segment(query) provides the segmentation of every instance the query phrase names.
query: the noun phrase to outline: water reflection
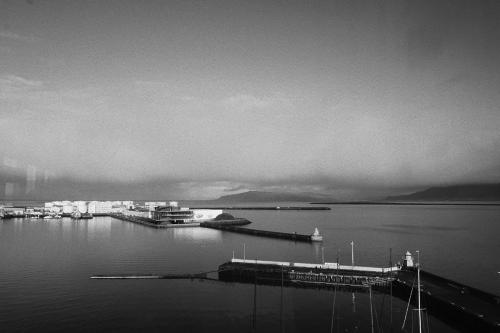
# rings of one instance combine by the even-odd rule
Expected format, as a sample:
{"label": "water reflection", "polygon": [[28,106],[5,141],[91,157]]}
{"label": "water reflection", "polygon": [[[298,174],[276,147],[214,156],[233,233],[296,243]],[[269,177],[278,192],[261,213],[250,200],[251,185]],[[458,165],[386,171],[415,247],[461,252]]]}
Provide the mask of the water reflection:
{"label": "water reflection", "polygon": [[222,238],[222,233],[221,231],[209,229],[201,227],[187,227],[183,228],[175,228],[169,229],[172,233],[174,239],[178,241],[193,241],[199,243],[208,241],[213,242],[220,242]]}
{"label": "water reflection", "polygon": [[23,225],[24,219],[19,218],[15,218],[10,221],[13,221],[14,225],[14,230],[16,234],[18,233],[22,233],[23,229]]}
{"label": "water reflection", "polygon": [[88,240],[92,240],[91,241],[99,239],[109,239],[111,235],[111,226],[112,222],[111,219],[97,218],[93,218],[95,219],[85,221],[85,225],[87,229]]}

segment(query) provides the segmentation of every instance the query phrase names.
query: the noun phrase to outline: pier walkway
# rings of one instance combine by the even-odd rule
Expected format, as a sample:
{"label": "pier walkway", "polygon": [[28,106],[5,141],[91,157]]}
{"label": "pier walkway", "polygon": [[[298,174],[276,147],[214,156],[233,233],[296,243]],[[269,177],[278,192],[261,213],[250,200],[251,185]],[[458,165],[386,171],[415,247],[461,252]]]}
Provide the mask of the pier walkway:
{"label": "pier walkway", "polygon": [[[430,312],[434,312],[438,315],[443,314],[450,318],[461,318],[460,321],[466,320],[470,327],[482,332],[487,332],[491,331],[500,332],[500,297],[427,272],[420,270],[421,288],[421,293],[423,301],[423,306],[428,308]],[[416,270],[404,270],[399,272],[395,281],[395,288],[406,290],[406,297],[409,297],[409,291],[414,288],[413,295],[416,295]]]}

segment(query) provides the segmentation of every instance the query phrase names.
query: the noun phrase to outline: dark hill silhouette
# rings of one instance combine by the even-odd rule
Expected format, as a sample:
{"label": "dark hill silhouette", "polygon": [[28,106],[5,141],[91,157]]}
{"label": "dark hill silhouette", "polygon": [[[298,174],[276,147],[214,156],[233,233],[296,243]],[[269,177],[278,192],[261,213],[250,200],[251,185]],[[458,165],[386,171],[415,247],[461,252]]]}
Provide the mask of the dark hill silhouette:
{"label": "dark hill silhouette", "polygon": [[500,201],[500,184],[474,184],[470,185],[459,185],[440,187],[434,187],[421,191],[406,195],[392,196],[387,197],[386,200],[391,201]]}
{"label": "dark hill silhouette", "polygon": [[242,193],[222,196],[214,201],[219,202],[227,202],[225,203],[234,202],[307,202],[321,200],[326,200],[331,199],[324,195],[319,194],[297,193],[282,193],[274,192],[252,191],[248,191]]}

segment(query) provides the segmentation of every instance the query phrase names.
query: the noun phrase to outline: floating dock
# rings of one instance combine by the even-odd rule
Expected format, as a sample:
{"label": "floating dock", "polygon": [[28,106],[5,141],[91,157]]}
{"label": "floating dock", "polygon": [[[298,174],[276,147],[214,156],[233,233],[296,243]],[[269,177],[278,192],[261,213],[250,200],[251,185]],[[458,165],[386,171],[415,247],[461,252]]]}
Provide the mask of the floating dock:
{"label": "floating dock", "polygon": [[198,273],[194,274],[167,274],[163,275],[147,274],[146,275],[142,274],[129,274],[127,275],[123,274],[101,275],[94,275],[89,278],[94,279],[99,279],[103,280],[108,279],[209,279],[207,273]]}
{"label": "floating dock", "polygon": [[298,263],[244,259],[236,259],[234,258],[218,267],[220,281],[235,281],[255,283],[257,281],[262,284],[279,285],[277,284],[319,287],[331,288],[335,286],[354,288],[361,288],[365,289],[371,287],[377,288],[384,287],[388,287],[395,278],[395,274],[399,271],[398,267],[379,268],[371,267],[341,265],[337,263],[326,263],[322,264],[306,263]]}

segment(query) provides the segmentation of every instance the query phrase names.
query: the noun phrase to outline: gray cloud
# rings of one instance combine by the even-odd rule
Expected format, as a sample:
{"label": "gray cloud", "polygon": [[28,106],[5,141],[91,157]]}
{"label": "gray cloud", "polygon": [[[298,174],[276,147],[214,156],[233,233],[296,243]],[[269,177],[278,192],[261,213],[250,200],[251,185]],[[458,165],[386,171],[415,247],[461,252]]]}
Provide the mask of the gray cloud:
{"label": "gray cloud", "polygon": [[[57,184],[112,184],[135,184],[153,186],[157,194],[178,192],[180,196],[205,198],[246,189],[256,189],[316,192],[352,197],[367,191],[374,194],[391,189],[405,189],[437,184],[499,181],[500,112],[499,34],[500,10],[495,3],[427,1],[416,3],[392,2],[382,6],[357,2],[281,3],[224,1],[207,4],[191,2],[139,4],[135,2],[70,4],[60,7],[56,1],[37,3],[27,9],[24,4],[11,4],[7,17],[17,24],[0,33],[0,38],[10,41],[0,72],[0,142],[0,154],[52,172],[65,180]],[[44,43],[13,43],[18,37],[9,29],[42,35]],[[158,191],[155,182],[170,187]]]}
{"label": "gray cloud", "polygon": [[27,42],[34,42],[38,40],[38,38],[30,35],[30,36],[19,34],[11,31],[1,30],[0,31],[0,38],[16,41]]}

